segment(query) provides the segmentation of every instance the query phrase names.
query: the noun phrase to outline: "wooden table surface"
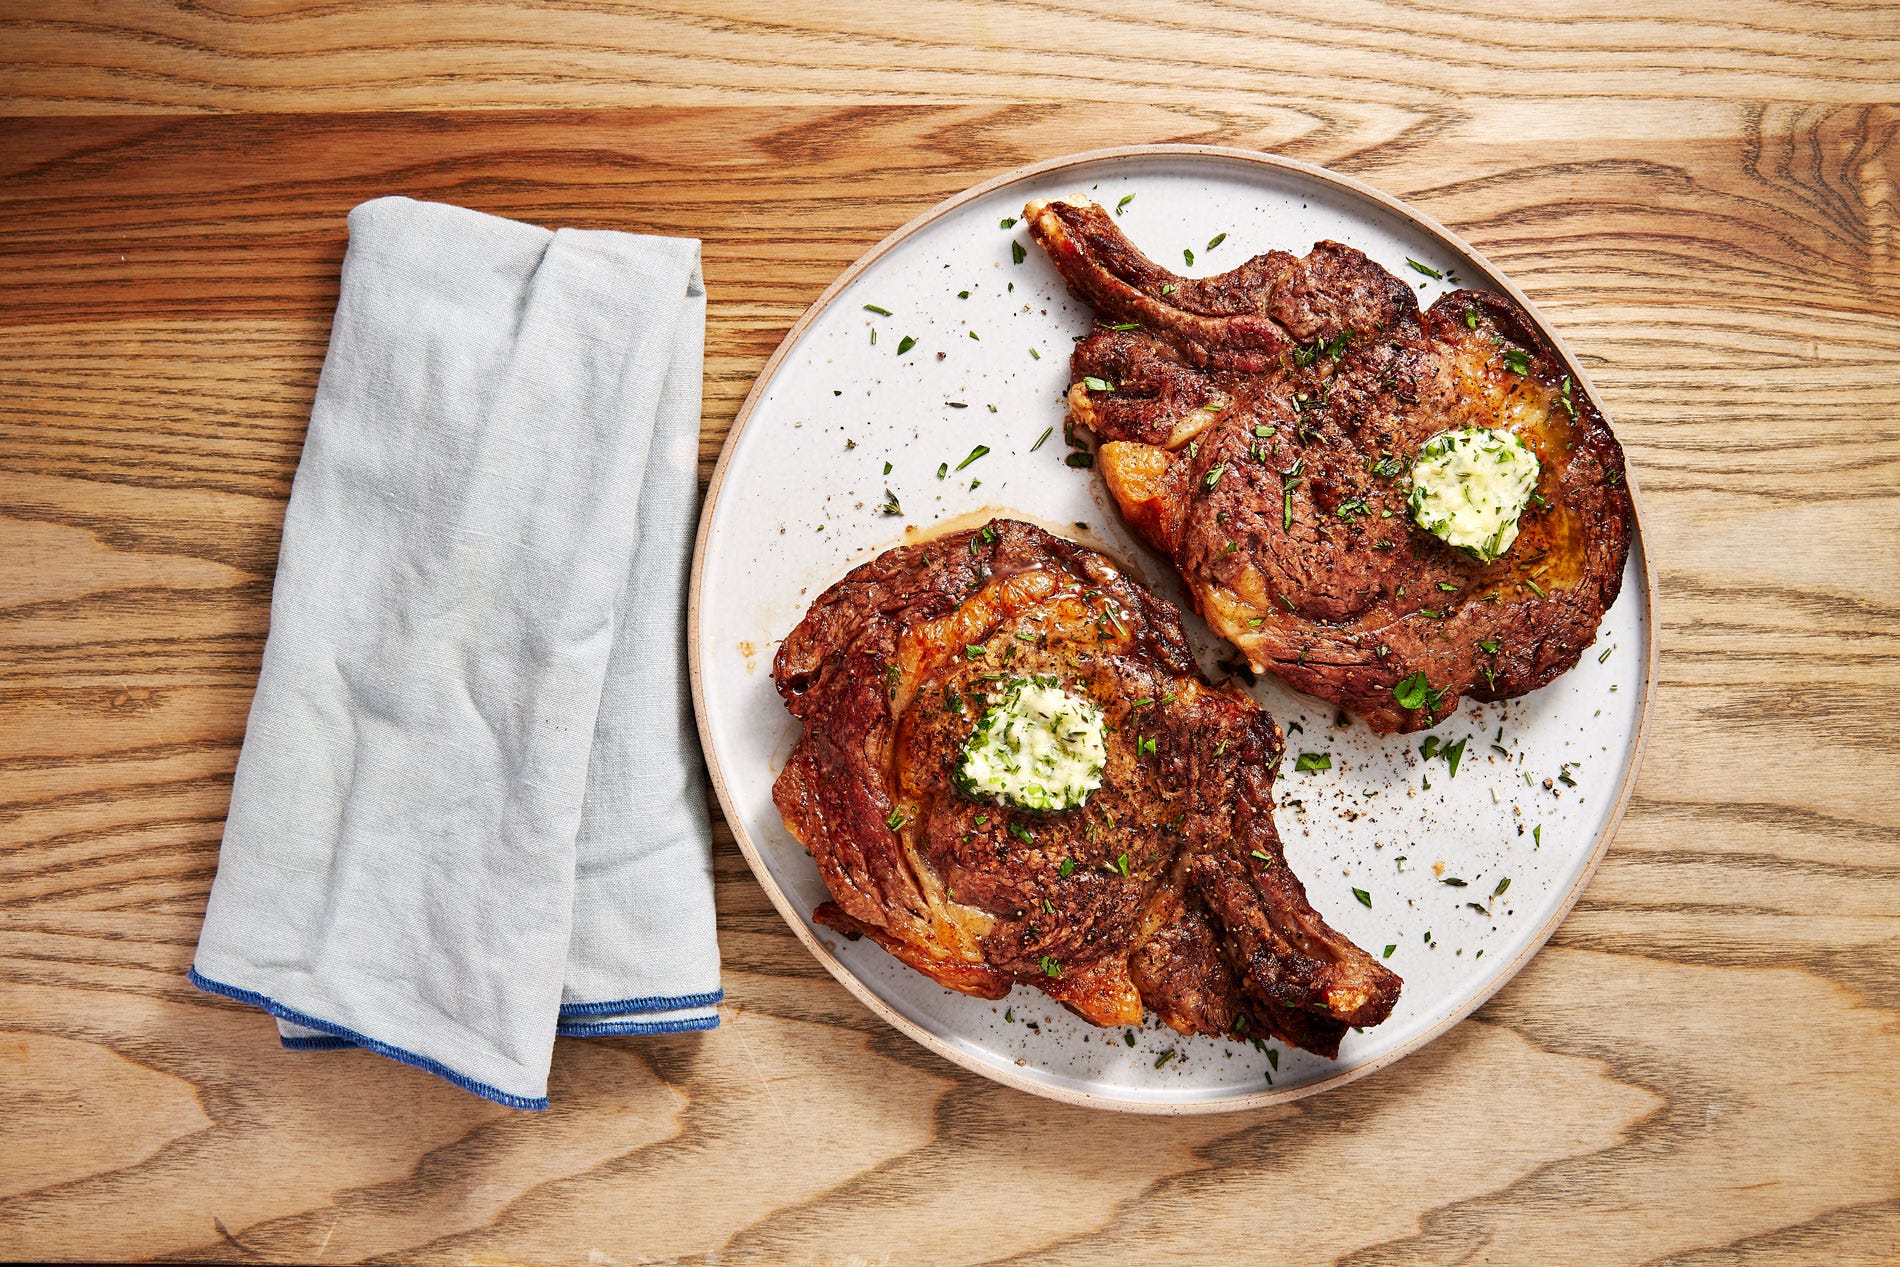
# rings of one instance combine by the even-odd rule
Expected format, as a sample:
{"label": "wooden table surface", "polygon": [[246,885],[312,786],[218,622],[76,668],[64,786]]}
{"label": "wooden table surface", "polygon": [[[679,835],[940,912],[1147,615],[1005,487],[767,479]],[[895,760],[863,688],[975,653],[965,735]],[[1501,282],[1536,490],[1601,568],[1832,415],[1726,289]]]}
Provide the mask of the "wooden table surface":
{"label": "wooden table surface", "polygon": [[[1900,8],[1813,0],[1480,0],[1466,11],[1393,2],[692,0],[542,4],[0,2],[0,1142],[0,1258],[771,1263],[1094,1261],[1872,1263],[1900,1254],[1900,196]],[[1085,1111],[1007,1091],[924,1053],[862,1009],[798,947],[720,827],[716,860],[728,1001],[711,1034],[559,1043],[548,1114],[513,1113],[366,1053],[287,1054],[264,1018],[185,984],[265,630],[276,541],[333,309],[347,208],[384,192],[435,198],[534,221],[702,237],[711,303],[702,458],[709,467],[752,376],[803,307],[866,246],[933,201],[1016,164],[1081,148],[1166,139],[1252,146],[1330,165],[1412,201],[1474,242],[1536,298],[1595,375],[1647,496],[1646,537],[1661,579],[1661,689],[1648,760],[1607,863],[1545,951],[1491,1003],[1428,1049],[1342,1090],[1276,1110],[1168,1121]]]}

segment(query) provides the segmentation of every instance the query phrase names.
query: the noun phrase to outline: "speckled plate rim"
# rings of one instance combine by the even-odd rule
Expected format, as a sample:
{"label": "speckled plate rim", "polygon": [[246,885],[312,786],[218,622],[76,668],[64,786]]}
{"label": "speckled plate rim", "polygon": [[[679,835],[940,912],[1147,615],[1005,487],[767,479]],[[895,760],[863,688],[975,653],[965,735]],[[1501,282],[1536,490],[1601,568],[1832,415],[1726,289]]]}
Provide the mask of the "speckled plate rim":
{"label": "speckled plate rim", "polygon": [[793,347],[834,298],[877,261],[920,230],[962,206],[1013,183],[1076,167],[1120,159],[1179,158],[1238,162],[1295,173],[1373,203],[1480,264],[1526,312],[1609,420],[1593,381],[1534,303],[1479,251],[1443,225],[1396,198],[1355,179],[1316,165],[1272,154],[1224,146],[1163,144],[1114,147],[1078,152],[1015,168],[941,201],[885,237],[836,278],[788,331],[755,379],[725,439],[702,506],[695,542],[687,613],[690,686],[702,750],[720,808],[749,867],[788,926],[825,969],[871,1011],[927,1050],[982,1076],[1032,1094],[1080,1106],[1151,1115],[1182,1115],[1241,1111],[1282,1104],[1336,1088],[1375,1072],[1432,1042],[1486,1003],[1538,953],[1578,901],[1616,834],[1640,770],[1653,713],[1658,656],[1657,583],[1641,534],[1642,502],[1635,474],[1624,464],[1637,524],[1633,536],[1642,557],[1645,586],[1644,632],[1648,646],[1643,668],[1641,706],[1616,800],[1575,881],[1553,911],[1491,983],[1405,1043],[1366,1062],[1306,1084],[1214,1100],[1171,1102],[1138,1101],[1051,1085],[970,1056],[902,1015],[879,997],[818,940],[774,878],[739,816],[710,736],[700,657],[701,611],[708,538],[727,470],[750,418]]}

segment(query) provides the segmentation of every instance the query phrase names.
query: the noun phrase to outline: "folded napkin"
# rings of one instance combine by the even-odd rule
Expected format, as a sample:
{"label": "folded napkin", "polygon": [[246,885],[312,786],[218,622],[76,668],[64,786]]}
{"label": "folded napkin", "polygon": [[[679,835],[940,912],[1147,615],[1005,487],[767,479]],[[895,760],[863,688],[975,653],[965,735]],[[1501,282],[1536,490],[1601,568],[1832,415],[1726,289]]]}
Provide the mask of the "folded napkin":
{"label": "folded napkin", "polygon": [[702,769],[686,696],[685,597],[694,517],[705,303],[697,241],[593,231],[547,230],[446,206],[385,197],[355,208],[331,340],[287,511],[264,657],[191,981],[273,1013],[288,1047],[366,1046],[512,1107],[543,1108],[554,1037],[712,1028],[721,998]]}

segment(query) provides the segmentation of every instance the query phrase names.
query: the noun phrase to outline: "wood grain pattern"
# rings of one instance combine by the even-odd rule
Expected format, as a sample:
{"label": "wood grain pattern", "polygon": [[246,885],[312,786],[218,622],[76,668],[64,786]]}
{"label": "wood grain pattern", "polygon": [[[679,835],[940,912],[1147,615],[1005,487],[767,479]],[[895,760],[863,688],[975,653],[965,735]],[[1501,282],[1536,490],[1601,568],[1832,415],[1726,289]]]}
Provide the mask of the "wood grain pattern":
{"label": "wood grain pattern", "polygon": [[[0,1258],[761,1263],[1099,1261],[1870,1263],[1900,1260],[1900,727],[1900,191],[1900,10],[1877,4],[1475,6],[1030,3],[549,5],[153,4],[1,5],[0,10],[0,972]],[[559,1044],[549,1114],[515,1114],[363,1053],[284,1054],[264,1021],[185,984],[264,633],[277,535],[326,338],[348,206],[380,192],[410,192],[533,220],[701,236],[710,295],[704,469],[757,369],[804,306],[861,250],[934,200],[1014,164],[1091,146],[1170,140],[1252,145],[1335,166],[1409,199],[1468,238],[1525,287],[1589,365],[1642,479],[1662,597],[1661,693],[1648,763],[1609,859],[1548,950],[1473,1019],[1405,1062],[1322,1098],[1235,1117],[1131,1120],[1023,1097],[933,1059],[872,1018],[797,948],[720,827],[716,863],[729,1002],[711,1034]]]}

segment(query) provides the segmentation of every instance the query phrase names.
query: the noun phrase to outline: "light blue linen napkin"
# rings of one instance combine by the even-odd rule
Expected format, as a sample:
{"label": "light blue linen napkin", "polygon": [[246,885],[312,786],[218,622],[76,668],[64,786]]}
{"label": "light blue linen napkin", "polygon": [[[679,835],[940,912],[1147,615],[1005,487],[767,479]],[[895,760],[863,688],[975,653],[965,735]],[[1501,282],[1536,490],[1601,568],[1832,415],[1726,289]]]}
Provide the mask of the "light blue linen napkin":
{"label": "light blue linen napkin", "polygon": [[711,1029],[721,1000],[703,775],[686,692],[685,597],[694,518],[705,304],[696,240],[544,229],[443,205],[383,197],[355,208],[332,335],[285,521],[265,652],[191,981],[273,1013],[290,1048],[366,1046],[512,1107],[544,1108],[554,1037]]}

